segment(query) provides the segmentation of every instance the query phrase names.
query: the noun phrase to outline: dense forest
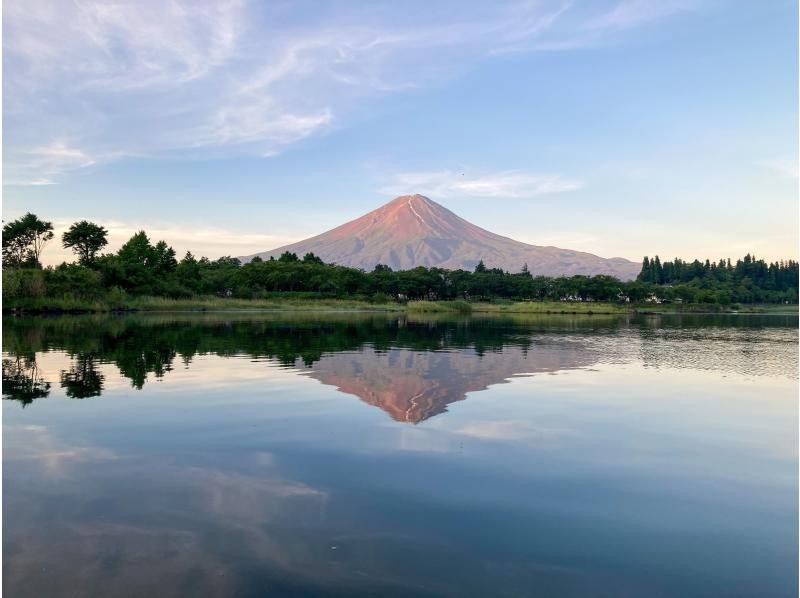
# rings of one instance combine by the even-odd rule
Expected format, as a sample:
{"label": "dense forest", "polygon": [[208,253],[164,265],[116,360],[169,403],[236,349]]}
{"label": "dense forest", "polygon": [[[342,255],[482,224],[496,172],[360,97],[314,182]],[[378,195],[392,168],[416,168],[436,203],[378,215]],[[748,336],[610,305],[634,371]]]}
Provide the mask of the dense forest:
{"label": "dense forest", "polygon": [[189,252],[180,259],[166,241],[151,242],[144,230],[135,234],[115,253],[100,254],[107,244],[107,230],[87,221],[77,222],[62,236],[61,243],[76,254],[76,262],[42,268],[40,260],[43,247],[54,238],[52,226],[30,213],[3,226],[3,297],[5,307],[46,304],[48,299],[70,298],[79,301],[109,301],[123,304],[126,297],[155,296],[178,298],[210,296],[258,299],[289,295],[295,297],[358,298],[380,303],[420,299],[485,301],[498,299],[529,300],[705,303],[727,305],[734,303],[796,303],[798,299],[798,263],[793,260],[769,263],[748,255],[732,264],[730,260],[685,262],[679,259],[662,263],[658,257],[645,257],[641,273],[635,281],[622,282],[608,275],[560,277],[533,276],[525,267],[521,273],[511,273],[479,264],[473,271],[420,267],[399,272],[380,264],[370,272],[326,263],[311,253],[301,256],[289,253],[265,262],[257,258],[245,265],[232,256],[217,259],[197,258]]}

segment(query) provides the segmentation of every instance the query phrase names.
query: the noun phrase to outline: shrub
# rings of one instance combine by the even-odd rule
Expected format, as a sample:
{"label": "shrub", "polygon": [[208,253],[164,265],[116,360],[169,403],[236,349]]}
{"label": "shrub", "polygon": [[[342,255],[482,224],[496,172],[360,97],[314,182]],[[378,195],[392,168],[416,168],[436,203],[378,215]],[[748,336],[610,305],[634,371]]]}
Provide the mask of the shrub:
{"label": "shrub", "polygon": [[101,297],[104,293],[102,282],[102,277],[100,273],[87,267],[75,264],[63,264],[52,270],[47,270],[47,285],[48,295],[54,297],[73,297],[93,301]]}
{"label": "shrub", "polygon": [[2,273],[2,295],[4,300],[18,297],[21,293],[23,280],[22,271],[17,269],[4,269]]}
{"label": "shrub", "polygon": [[456,300],[451,301],[440,301],[436,302],[430,301],[412,301],[407,304],[410,311],[425,312],[451,312],[467,314],[472,312],[472,305],[466,301]]}
{"label": "shrub", "polygon": [[44,275],[41,270],[36,269],[34,270],[25,270],[21,271],[23,276],[22,287],[22,292],[25,297],[36,298],[41,298],[46,294],[47,288]]}
{"label": "shrub", "polygon": [[395,298],[385,293],[380,292],[376,292],[369,299],[371,303],[376,304],[380,304],[393,303]]}
{"label": "shrub", "polygon": [[128,296],[126,292],[121,288],[117,286],[113,286],[107,293],[105,299],[110,309],[121,309],[125,307]]}

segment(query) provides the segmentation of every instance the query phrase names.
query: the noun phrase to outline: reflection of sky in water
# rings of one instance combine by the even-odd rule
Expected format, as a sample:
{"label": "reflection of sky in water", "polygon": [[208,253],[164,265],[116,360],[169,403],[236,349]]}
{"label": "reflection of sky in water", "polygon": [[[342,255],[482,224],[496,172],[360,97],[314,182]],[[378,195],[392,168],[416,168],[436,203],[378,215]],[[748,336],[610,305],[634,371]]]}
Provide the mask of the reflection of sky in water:
{"label": "reflection of sky in water", "polygon": [[[79,400],[67,400],[58,378],[77,358],[58,351],[35,353],[40,375],[53,383],[50,396],[25,406],[4,400],[4,589],[11,595],[282,595],[294,593],[356,595],[675,595],[796,595],[797,475],[797,330],[792,328],[627,327],[595,334],[590,330],[528,331],[521,325],[518,332],[532,341],[526,349],[515,343],[479,354],[469,347],[431,352],[402,347],[324,352],[313,364],[287,364],[269,357],[198,355],[186,366],[178,357],[158,384],[151,376],[139,391],[110,363],[102,363],[103,395]],[[427,401],[418,418],[394,416]]]}

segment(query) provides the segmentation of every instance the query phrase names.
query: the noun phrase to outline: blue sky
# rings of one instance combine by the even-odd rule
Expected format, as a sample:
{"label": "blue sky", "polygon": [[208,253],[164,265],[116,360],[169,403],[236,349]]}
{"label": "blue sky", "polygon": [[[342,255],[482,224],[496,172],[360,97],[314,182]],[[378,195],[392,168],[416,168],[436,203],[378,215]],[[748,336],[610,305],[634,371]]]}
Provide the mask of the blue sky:
{"label": "blue sky", "polygon": [[[797,15],[794,1],[652,0],[522,2],[60,2],[5,3],[3,25],[3,114],[4,219],[32,211],[55,223],[58,233],[76,219],[91,219],[110,228],[112,250],[141,227],[177,248],[212,257],[253,253],[316,234],[358,216],[402,193],[423,193],[480,226],[518,240],[640,260],[641,256],[735,258],[749,251],[769,259],[798,257],[797,89]],[[43,259],[50,264],[69,257],[52,242]]]}

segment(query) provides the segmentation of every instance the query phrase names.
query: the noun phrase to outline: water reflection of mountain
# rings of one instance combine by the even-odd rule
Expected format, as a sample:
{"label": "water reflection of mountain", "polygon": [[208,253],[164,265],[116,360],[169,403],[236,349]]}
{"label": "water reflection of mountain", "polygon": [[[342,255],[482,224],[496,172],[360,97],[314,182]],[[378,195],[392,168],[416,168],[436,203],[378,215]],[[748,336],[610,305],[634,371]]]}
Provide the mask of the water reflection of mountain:
{"label": "water reflection of mountain", "polygon": [[[794,318],[653,318],[543,317],[529,319],[417,319],[401,316],[358,314],[259,314],[153,315],[41,318],[3,318],[3,397],[26,404],[48,396],[56,381],[70,399],[101,396],[105,381],[100,365],[111,364],[138,390],[151,378],[165,377],[177,363],[189,367],[196,355],[265,358],[337,388],[387,412],[395,421],[419,422],[445,411],[448,404],[465,399],[467,393],[479,391],[517,375],[587,367],[600,362],[624,363],[635,360],[657,367],[726,370],[743,374],[797,376],[797,330]],[[37,354],[60,350],[72,360],[55,381],[45,379],[37,363]]]}
{"label": "water reflection of mountain", "polygon": [[[270,360],[288,368],[309,369],[309,375],[386,410],[396,420],[417,422],[443,411],[448,403],[465,398],[465,394],[504,381],[515,374],[580,367],[594,362],[586,345],[553,336],[539,337],[534,326],[521,326],[509,319],[473,320],[425,319],[369,314],[250,316],[218,314],[214,315],[33,318],[5,318],[3,334],[6,354],[3,364],[4,397],[26,403],[48,396],[51,385],[57,382],[69,398],[87,398],[102,395],[104,382],[101,366],[111,364],[138,390],[151,378],[166,377],[178,363],[188,367],[197,355],[240,356]],[[44,380],[36,364],[36,355],[52,351],[65,352],[72,360],[55,381]],[[561,320],[556,330],[562,333],[615,328],[616,320]],[[555,339],[562,345],[558,350],[552,346]]]}
{"label": "water reflection of mountain", "polygon": [[466,399],[467,393],[484,390],[492,385],[505,382],[516,375],[541,372],[551,372],[591,365],[595,360],[593,352],[580,347],[562,344],[550,346],[506,347],[502,350],[480,354],[470,348],[457,351],[421,352],[401,348],[379,351],[370,348],[354,353],[350,352],[325,355],[309,369],[308,375],[325,384],[335,386],[343,392],[354,395],[366,403],[380,408],[397,421],[417,423],[446,411],[448,404]]}

